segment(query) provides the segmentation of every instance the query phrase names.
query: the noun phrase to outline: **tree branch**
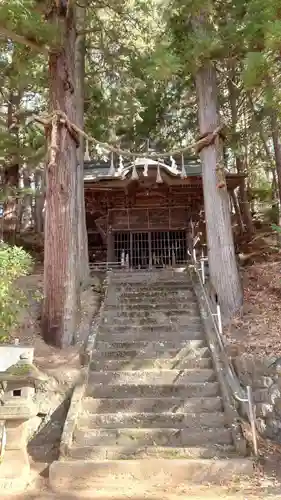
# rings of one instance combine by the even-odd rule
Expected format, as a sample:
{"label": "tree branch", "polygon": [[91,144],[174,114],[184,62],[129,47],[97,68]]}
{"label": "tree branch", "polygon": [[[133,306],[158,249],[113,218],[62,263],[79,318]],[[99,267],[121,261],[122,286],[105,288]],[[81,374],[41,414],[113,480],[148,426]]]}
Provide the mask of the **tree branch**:
{"label": "tree branch", "polygon": [[46,48],[41,45],[36,44],[36,43],[31,40],[28,39],[24,36],[18,34],[2,26],[0,26],[0,35],[3,35],[4,38],[6,38],[10,39],[15,42],[20,44],[25,45],[36,51],[45,55],[49,55],[49,51]]}

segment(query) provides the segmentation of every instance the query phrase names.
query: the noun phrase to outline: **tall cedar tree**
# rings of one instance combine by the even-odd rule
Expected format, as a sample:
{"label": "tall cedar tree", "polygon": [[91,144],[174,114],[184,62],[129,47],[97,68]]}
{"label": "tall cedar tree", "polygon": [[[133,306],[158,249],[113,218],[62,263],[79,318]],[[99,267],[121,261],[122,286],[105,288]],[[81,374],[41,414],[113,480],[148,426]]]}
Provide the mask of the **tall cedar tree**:
{"label": "tall cedar tree", "polygon": [[[46,173],[46,206],[45,229],[44,274],[44,295],[42,319],[43,336],[46,341],[61,347],[69,345],[74,341],[78,318],[80,290],[79,281],[78,246],[77,165],[77,139],[71,130],[56,117],[52,123],[50,134],[50,157]],[[56,2],[49,16],[49,22],[60,25],[61,41],[60,47],[50,51],[49,60],[50,100],[52,110],[61,110],[66,114],[71,122],[76,122],[75,81],[75,52],[76,30],[74,11],[71,2]]]}
{"label": "tall cedar tree", "polygon": [[[235,253],[229,205],[229,198],[225,181],[221,185],[218,173],[224,168],[223,145],[219,135],[214,142],[202,149],[201,154],[205,211],[207,234],[208,253],[211,279],[219,299],[225,317],[229,318],[234,314],[241,310],[243,302],[243,293]],[[209,60],[203,60],[196,71],[195,77],[198,100],[198,111],[200,132],[202,136],[215,130],[219,125],[216,71],[214,64]],[[206,36],[208,17],[204,12],[199,16],[194,16],[192,24],[195,36]]]}

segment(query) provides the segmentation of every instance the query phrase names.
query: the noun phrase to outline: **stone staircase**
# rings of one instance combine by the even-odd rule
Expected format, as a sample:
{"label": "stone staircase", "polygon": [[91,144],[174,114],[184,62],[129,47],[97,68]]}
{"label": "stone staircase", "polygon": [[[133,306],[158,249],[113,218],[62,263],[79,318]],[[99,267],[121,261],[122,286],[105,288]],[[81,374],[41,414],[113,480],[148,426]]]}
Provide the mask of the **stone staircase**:
{"label": "stone staircase", "polygon": [[69,445],[62,460],[51,465],[50,478],[53,489],[92,489],[96,492],[105,487],[113,490],[125,479],[126,485],[138,483],[143,489],[149,480],[149,488],[161,485],[162,477],[172,484],[228,479],[234,474],[250,473],[253,465],[249,459],[238,457],[233,441],[232,422],[227,421],[219,386],[213,366],[210,349],[207,344],[195,296],[186,273],[164,271],[125,273],[120,271],[112,273],[91,361],[88,379]]}

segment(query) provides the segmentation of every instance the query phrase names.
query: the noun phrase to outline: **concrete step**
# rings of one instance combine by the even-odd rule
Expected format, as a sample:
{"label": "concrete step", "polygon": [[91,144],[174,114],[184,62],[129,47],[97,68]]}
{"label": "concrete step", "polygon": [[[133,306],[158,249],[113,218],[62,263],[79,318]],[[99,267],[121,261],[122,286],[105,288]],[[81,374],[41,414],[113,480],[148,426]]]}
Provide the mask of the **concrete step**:
{"label": "concrete step", "polygon": [[111,308],[121,308],[129,310],[134,310],[138,308],[142,310],[160,310],[164,311],[175,310],[179,310],[183,309],[188,311],[192,308],[193,310],[198,307],[198,303],[194,300],[189,299],[187,300],[180,297],[177,301],[173,298],[169,298],[165,300],[161,299],[154,301],[148,298],[144,295],[137,300],[132,300],[128,299],[124,300],[119,300],[118,297],[109,297],[106,299],[105,306],[106,309]]}
{"label": "concrete step", "polygon": [[106,301],[104,309],[104,313],[112,312],[125,313],[129,315],[137,312],[142,315],[147,314],[158,312],[166,313],[170,311],[177,315],[177,314],[194,312],[198,313],[198,304],[193,301],[187,301],[183,300],[177,301],[172,300],[170,301],[155,301],[157,302],[150,301],[144,298],[141,303],[133,302],[128,301],[127,303],[118,302],[117,300],[111,300]]}
{"label": "concrete step", "polygon": [[136,350],[135,345],[128,349],[122,344],[118,343],[118,348],[109,348],[111,349],[104,348],[103,344],[100,341],[98,348],[92,351],[92,356],[93,360],[100,359],[111,359],[120,360],[132,358],[137,359],[172,359],[176,361],[184,360],[188,358],[198,358],[210,356],[210,352],[205,340],[188,340],[183,347],[173,348],[169,348],[162,342],[151,342],[141,347],[143,348]]}
{"label": "concrete step", "polygon": [[216,397],[205,397],[193,398],[191,397],[186,399],[173,397],[159,398],[135,398],[131,399],[127,398],[123,399],[109,399],[105,398],[97,399],[86,397],[83,399],[82,406],[82,412],[86,412],[89,414],[122,412],[129,413],[141,412],[156,413],[167,412],[172,413],[205,412],[218,412],[222,411],[222,399],[218,396]]}
{"label": "concrete step", "polygon": [[188,338],[188,335],[194,332],[201,335],[203,338],[204,334],[201,324],[196,324],[187,326],[183,326],[175,324],[165,324],[149,326],[142,326],[128,325],[120,326],[122,325],[107,324],[109,325],[99,326],[98,336],[101,337],[105,334],[109,334],[114,335],[120,334],[136,336],[141,334],[146,335],[150,335],[154,334],[156,336],[162,332],[166,334],[170,334],[171,338],[173,338],[173,333],[177,335],[186,333],[186,338]]}
{"label": "concrete step", "polygon": [[139,428],[146,429],[159,428],[171,428],[184,429],[182,428],[196,429],[204,427],[209,428],[223,427],[226,423],[224,413],[220,412],[206,413],[202,412],[194,413],[175,413],[171,412],[153,413],[138,412],[134,413],[117,413],[95,414],[89,414],[84,411],[79,417],[77,425],[79,429],[89,429],[99,428],[108,429]]}
{"label": "concrete step", "polygon": [[146,328],[136,328],[124,327],[117,326],[116,328],[112,327],[108,327],[100,328],[97,338],[97,341],[108,342],[139,342],[137,341],[146,342],[154,341],[159,342],[163,341],[166,342],[177,340],[178,341],[199,340],[203,340],[204,338],[201,328],[195,327],[194,328],[188,327],[169,327],[154,328],[150,330]]}
{"label": "concrete step", "polygon": [[203,458],[208,459],[212,458],[219,459],[228,459],[237,457],[237,453],[233,446],[229,445],[217,445],[211,444],[200,447],[170,447],[154,446],[142,447],[140,448],[132,444],[131,446],[127,448],[116,446],[104,447],[106,446],[89,446],[81,447],[76,445],[72,445],[68,452],[68,458],[90,460],[119,460],[142,459],[152,458],[165,459],[192,459]]}
{"label": "concrete step", "polygon": [[148,288],[154,288],[165,287],[169,289],[174,287],[177,288],[188,289],[192,289],[192,284],[190,280],[186,279],[179,279],[160,277],[147,277],[142,279],[112,279],[110,284],[120,288],[138,288],[143,291]]}
{"label": "concrete step", "polygon": [[210,357],[203,358],[195,357],[189,357],[182,359],[176,359],[172,358],[168,359],[163,358],[157,359],[137,358],[133,359],[129,358],[117,359],[93,359],[90,365],[90,369],[94,371],[111,371],[126,370],[124,371],[133,370],[160,369],[177,369],[206,368],[212,368],[212,361]]}
{"label": "concrete step", "polygon": [[207,343],[203,339],[189,340],[190,339],[183,340],[177,339],[175,334],[175,339],[172,341],[157,341],[159,342],[145,340],[127,341],[124,339],[119,342],[115,342],[114,339],[106,341],[102,341],[100,336],[97,337],[96,345],[96,349],[100,351],[117,350],[134,350],[146,352],[157,352],[162,349],[166,351],[173,350],[187,349],[202,347]]}
{"label": "concrete step", "polygon": [[49,479],[51,490],[59,495],[65,494],[66,498],[70,498],[78,491],[79,495],[88,494],[91,499],[111,498],[128,499],[128,495],[131,499],[150,498],[163,498],[163,486],[171,488],[180,485],[183,492],[183,497],[187,499],[191,484],[198,485],[214,483],[219,485],[227,481],[232,481],[234,477],[239,477],[243,475],[247,477],[253,474],[253,461],[244,458],[227,460],[199,459],[190,460],[182,459],[161,459],[157,458],[144,460],[122,460],[88,461],[83,460],[67,461],[56,461],[51,464],[49,471]]}
{"label": "concrete step", "polygon": [[125,282],[117,282],[113,280],[112,283],[113,284],[120,289],[131,290],[139,290],[143,292],[148,289],[153,290],[158,290],[165,289],[170,290],[172,289],[193,290],[192,282],[190,280],[180,279],[156,279],[152,280],[148,280],[143,282],[129,282],[131,281]]}
{"label": "concrete step", "polygon": [[152,327],[157,324],[162,325],[167,325],[171,324],[182,325],[186,326],[195,324],[202,325],[202,321],[199,315],[184,314],[176,315],[170,315],[168,310],[166,313],[157,313],[153,312],[148,314],[142,313],[142,316],[136,317],[128,317],[119,312],[119,315],[114,316],[107,314],[104,317],[101,323],[102,325],[107,324],[119,324],[123,326],[127,325],[128,326],[132,325],[139,326],[150,326]]}
{"label": "concrete step", "polygon": [[202,329],[202,322],[200,317],[193,318],[188,315],[183,316],[173,317],[160,317],[150,318],[144,317],[133,321],[129,319],[119,316],[114,319],[105,316],[101,323],[100,330],[102,331],[107,328],[117,329],[121,331],[128,330],[133,329],[131,330],[143,329],[156,330],[165,329],[170,331],[175,328],[178,329],[182,327],[183,329],[200,328]]}
{"label": "concrete step", "polygon": [[203,427],[199,428],[187,428],[183,429],[175,428],[157,428],[149,429],[133,428],[111,429],[81,429],[76,427],[74,431],[74,437],[73,442],[78,445],[95,446],[130,446],[133,444],[137,447],[158,445],[161,446],[201,446],[210,443],[224,445],[232,445],[232,437],[231,430],[223,427],[213,428]]}
{"label": "concrete step", "polygon": [[106,372],[100,371],[96,372],[92,370],[89,375],[88,382],[89,385],[96,385],[100,384],[107,385],[134,385],[138,386],[147,385],[183,385],[191,383],[202,383],[216,380],[215,379],[215,374],[213,369],[208,369],[162,370],[154,369],[156,370],[136,371],[112,371]]}
{"label": "concrete step", "polygon": [[155,303],[158,302],[166,302],[171,301],[176,304],[179,301],[184,301],[189,303],[193,305],[197,304],[196,298],[192,292],[175,291],[170,293],[150,292],[141,292],[139,293],[135,292],[118,294],[117,297],[119,301],[122,305],[126,305],[128,303],[147,303],[149,300]]}
{"label": "concrete step", "polygon": [[196,307],[192,307],[183,309],[171,309],[161,310],[154,308],[149,309],[151,310],[138,308],[133,309],[129,309],[121,306],[118,308],[114,308],[104,309],[104,315],[108,321],[111,319],[122,318],[133,321],[137,321],[140,319],[155,319],[162,318],[163,320],[167,320],[170,318],[177,317],[177,318],[183,315],[187,315],[192,320],[201,320],[200,314]]}
{"label": "concrete step", "polygon": [[141,397],[148,398],[152,398],[175,397],[179,398],[200,397],[213,397],[219,395],[219,384],[215,382],[191,383],[181,385],[166,385],[162,384],[156,385],[135,385],[127,384],[117,385],[119,384],[103,385],[102,383],[98,385],[90,384],[87,387],[85,396],[88,396],[98,398],[115,398],[119,399],[130,398],[137,398]]}
{"label": "concrete step", "polygon": [[117,294],[120,301],[138,301],[147,298],[154,301],[161,300],[167,300],[172,299],[177,300],[179,299],[189,301],[196,301],[196,298],[194,294],[193,290],[189,289],[165,288],[167,289],[159,288],[151,288],[141,289],[136,288],[132,289],[124,289]]}

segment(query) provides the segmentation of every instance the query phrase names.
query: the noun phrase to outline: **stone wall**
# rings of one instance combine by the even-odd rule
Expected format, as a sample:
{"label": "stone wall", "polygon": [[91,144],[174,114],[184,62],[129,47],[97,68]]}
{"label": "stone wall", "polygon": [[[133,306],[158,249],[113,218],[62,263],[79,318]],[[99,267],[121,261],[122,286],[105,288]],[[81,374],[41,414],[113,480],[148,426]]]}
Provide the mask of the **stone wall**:
{"label": "stone wall", "polygon": [[248,355],[242,355],[233,359],[234,365],[241,382],[246,386],[251,384],[253,391],[254,401],[256,405],[256,411],[258,430],[264,436],[281,443],[281,359],[277,360],[273,358],[265,357],[261,359]]}

